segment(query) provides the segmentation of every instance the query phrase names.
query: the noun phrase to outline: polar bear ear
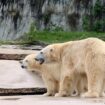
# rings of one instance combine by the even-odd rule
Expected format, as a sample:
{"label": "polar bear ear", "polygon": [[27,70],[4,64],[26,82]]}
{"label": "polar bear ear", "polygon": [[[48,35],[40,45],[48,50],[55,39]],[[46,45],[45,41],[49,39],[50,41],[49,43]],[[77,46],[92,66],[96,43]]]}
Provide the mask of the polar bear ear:
{"label": "polar bear ear", "polygon": [[43,54],[43,52],[40,52],[40,54]]}

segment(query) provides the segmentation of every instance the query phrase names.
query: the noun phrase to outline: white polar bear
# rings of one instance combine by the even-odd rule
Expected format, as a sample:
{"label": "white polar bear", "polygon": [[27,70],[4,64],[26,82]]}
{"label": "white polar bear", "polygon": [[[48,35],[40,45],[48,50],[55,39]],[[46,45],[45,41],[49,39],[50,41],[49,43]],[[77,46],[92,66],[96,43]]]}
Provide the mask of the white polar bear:
{"label": "white polar bear", "polygon": [[76,41],[72,41],[64,43],[60,43],[49,45],[43,49],[37,54],[36,59],[38,61],[43,65],[43,64],[47,64],[53,62],[58,62],[61,64],[61,68],[60,73],[61,71],[60,82],[60,86],[58,94],[55,95],[57,96],[68,96],[70,91],[71,85],[76,77],[75,74],[79,75],[80,74],[86,74],[87,80],[88,82],[87,87],[88,85],[88,90],[84,95],[83,93],[82,97],[99,97],[101,96],[104,89],[105,73],[105,42],[97,38],[89,38],[85,39]]}

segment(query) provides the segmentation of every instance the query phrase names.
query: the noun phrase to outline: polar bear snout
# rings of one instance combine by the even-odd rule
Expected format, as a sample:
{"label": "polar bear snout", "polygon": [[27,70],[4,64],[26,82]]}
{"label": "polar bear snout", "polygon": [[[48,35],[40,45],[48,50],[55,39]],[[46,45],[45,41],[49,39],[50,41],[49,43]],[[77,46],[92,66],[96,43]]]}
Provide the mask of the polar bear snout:
{"label": "polar bear snout", "polygon": [[45,60],[45,58],[43,54],[44,53],[39,53],[35,58],[36,61],[40,62],[40,64],[43,64]]}
{"label": "polar bear snout", "polygon": [[21,68],[27,68],[23,65],[21,65]]}
{"label": "polar bear snout", "polygon": [[21,68],[26,69],[28,67],[23,64],[21,64]]}
{"label": "polar bear snout", "polygon": [[45,60],[43,59],[45,58],[35,58],[35,60],[40,62],[40,64],[43,64]]}
{"label": "polar bear snout", "polygon": [[21,66],[21,68],[26,69],[27,68],[26,64],[27,65],[25,61],[22,60],[20,61],[19,62]]}

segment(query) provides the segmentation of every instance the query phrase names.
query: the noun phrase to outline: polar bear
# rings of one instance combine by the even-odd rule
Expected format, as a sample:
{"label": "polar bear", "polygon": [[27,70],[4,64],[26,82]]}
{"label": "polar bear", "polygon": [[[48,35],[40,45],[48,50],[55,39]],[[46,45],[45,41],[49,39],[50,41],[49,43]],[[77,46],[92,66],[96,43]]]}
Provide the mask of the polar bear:
{"label": "polar bear", "polygon": [[[60,74],[61,72],[60,73],[61,68],[60,70],[61,65],[57,62],[53,62],[46,64],[42,64],[35,60],[35,56],[38,54],[31,54],[27,56],[21,61],[20,60],[21,66],[21,67],[26,69],[27,70],[31,72],[31,71],[34,72],[32,71],[39,73],[41,76],[42,74],[42,79],[43,79],[45,84],[47,88],[47,93],[44,94],[44,96],[54,96],[55,94],[56,93],[57,93],[59,89]],[[80,94],[84,92],[87,87],[86,84],[87,80],[88,79],[84,78],[84,76],[85,75],[79,77],[78,75],[79,79],[77,80],[76,78],[74,82],[76,83],[74,85],[73,83],[72,89],[69,95],[74,96],[80,95]],[[82,79],[80,79],[80,77],[82,77]],[[75,94],[73,93],[76,92]]]}
{"label": "polar bear", "polygon": [[20,60],[21,66],[21,67],[26,69],[26,70],[30,71],[34,72],[32,71],[39,73],[41,76],[45,84],[47,89],[47,93],[44,94],[44,96],[51,96],[56,95],[54,94],[58,92],[59,85],[59,81],[58,83],[60,76],[60,68],[59,64],[55,63],[45,64],[41,65],[41,63],[37,62],[35,59],[36,54],[31,54],[27,56],[21,61]]}
{"label": "polar bear", "polygon": [[88,38],[86,39],[74,41],[71,41],[63,43],[58,43],[49,45],[40,51],[35,58],[38,61],[42,64],[45,64],[53,62],[59,62],[61,65],[61,72],[60,81],[59,92],[55,95],[58,96],[66,96],[70,95],[68,94],[71,88],[71,85],[75,77],[76,80],[77,76],[75,76],[75,72],[77,75],[81,74],[86,74],[87,79],[88,83],[87,85],[88,87],[88,91],[83,94],[82,93],[82,97],[100,97],[102,93],[104,88],[105,72],[105,42],[97,38]]}

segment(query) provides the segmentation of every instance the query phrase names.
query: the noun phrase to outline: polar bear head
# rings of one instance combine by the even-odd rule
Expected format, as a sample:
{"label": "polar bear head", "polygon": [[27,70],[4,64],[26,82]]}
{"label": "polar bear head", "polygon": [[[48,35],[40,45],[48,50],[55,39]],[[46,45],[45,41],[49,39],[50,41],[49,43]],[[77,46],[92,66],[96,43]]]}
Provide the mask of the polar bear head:
{"label": "polar bear head", "polygon": [[33,71],[31,72],[38,71],[38,73],[41,67],[39,63],[39,61],[38,63],[35,59],[36,54],[29,54],[31,55],[27,55],[24,59],[20,61],[21,67],[29,71]]}
{"label": "polar bear head", "polygon": [[45,62],[45,63],[58,62],[60,60],[61,52],[61,47],[60,49],[61,45],[62,44],[52,44],[50,45],[49,45],[41,50],[37,55],[35,58],[35,60],[39,61],[41,65],[42,64]]}

